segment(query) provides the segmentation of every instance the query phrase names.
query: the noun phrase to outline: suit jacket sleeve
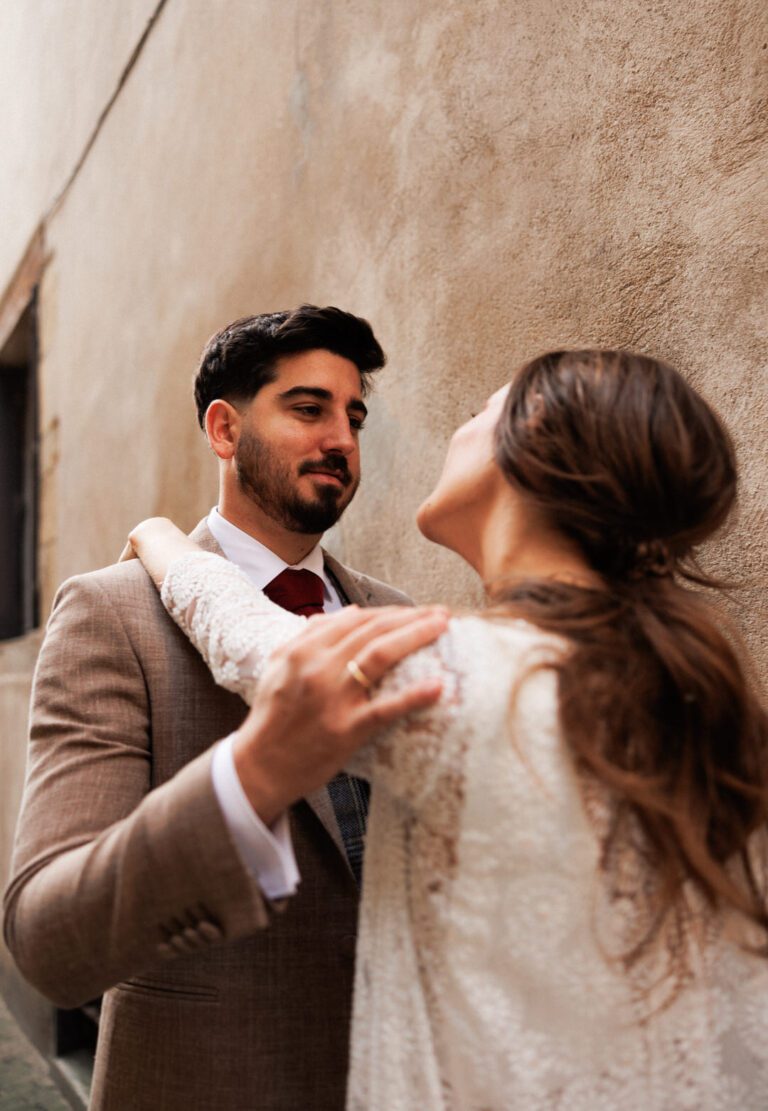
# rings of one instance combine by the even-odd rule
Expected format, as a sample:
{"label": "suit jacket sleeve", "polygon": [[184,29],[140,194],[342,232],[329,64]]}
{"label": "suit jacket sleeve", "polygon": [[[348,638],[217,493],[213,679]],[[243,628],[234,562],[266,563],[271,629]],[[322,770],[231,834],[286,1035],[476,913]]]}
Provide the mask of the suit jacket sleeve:
{"label": "suit jacket sleeve", "polygon": [[195,952],[217,942],[243,937],[268,923],[269,913],[257,884],[244,867],[231,840],[212,788],[209,751],[193,761],[167,782],[151,791],[151,725],[149,696],[141,663],[119,611],[93,575],[66,582],[58,594],[38,664],[33,689],[29,761],[10,884],[6,893],[4,930],[7,943],[25,977],[59,1006],[76,1006],[158,960]]}

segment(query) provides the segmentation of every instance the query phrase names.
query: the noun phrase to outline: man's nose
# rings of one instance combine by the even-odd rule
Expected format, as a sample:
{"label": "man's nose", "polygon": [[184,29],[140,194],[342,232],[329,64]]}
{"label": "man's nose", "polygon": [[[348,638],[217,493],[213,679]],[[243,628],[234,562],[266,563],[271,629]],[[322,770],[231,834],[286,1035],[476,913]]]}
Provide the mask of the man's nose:
{"label": "man's nose", "polygon": [[344,413],[329,424],[320,446],[325,453],[334,451],[348,457],[357,449],[357,441],[352,429],[348,415]]}

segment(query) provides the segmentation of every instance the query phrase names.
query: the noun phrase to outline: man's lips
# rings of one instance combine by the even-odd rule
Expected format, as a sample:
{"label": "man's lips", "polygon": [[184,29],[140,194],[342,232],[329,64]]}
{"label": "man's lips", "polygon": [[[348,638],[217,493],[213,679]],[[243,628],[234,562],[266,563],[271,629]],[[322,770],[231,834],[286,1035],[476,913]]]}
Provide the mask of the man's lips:
{"label": "man's lips", "polygon": [[351,478],[348,471],[344,472],[331,468],[306,468],[303,472],[319,479],[332,481],[343,487],[349,485]]}
{"label": "man's lips", "polygon": [[334,483],[342,487],[345,485],[344,481],[338,475],[328,472],[308,472],[313,478],[328,482]]}

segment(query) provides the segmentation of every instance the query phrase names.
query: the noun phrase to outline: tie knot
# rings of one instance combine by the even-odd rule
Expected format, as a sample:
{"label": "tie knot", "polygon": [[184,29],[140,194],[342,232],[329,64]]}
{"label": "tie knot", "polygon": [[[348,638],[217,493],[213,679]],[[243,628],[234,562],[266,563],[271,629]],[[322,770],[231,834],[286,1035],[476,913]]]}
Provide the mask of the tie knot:
{"label": "tie knot", "polygon": [[307,616],[323,612],[324,598],[323,581],[318,575],[306,569],[296,569],[286,568],[264,588],[264,593],[275,603],[285,609],[300,615]]}

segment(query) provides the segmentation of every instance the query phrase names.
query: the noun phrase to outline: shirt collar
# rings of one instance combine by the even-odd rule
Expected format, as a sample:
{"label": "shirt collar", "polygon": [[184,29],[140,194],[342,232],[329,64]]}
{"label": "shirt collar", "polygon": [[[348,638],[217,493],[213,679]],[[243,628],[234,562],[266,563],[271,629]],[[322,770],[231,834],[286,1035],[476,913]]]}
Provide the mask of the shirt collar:
{"label": "shirt collar", "polygon": [[299,563],[289,565],[267,547],[223,517],[215,506],[210,512],[207,519],[208,528],[227,558],[242,570],[260,591],[279,574],[289,566],[293,569],[307,569],[319,576],[323,581],[325,601],[332,601],[331,584],[325,568],[322,549],[319,542]]}

